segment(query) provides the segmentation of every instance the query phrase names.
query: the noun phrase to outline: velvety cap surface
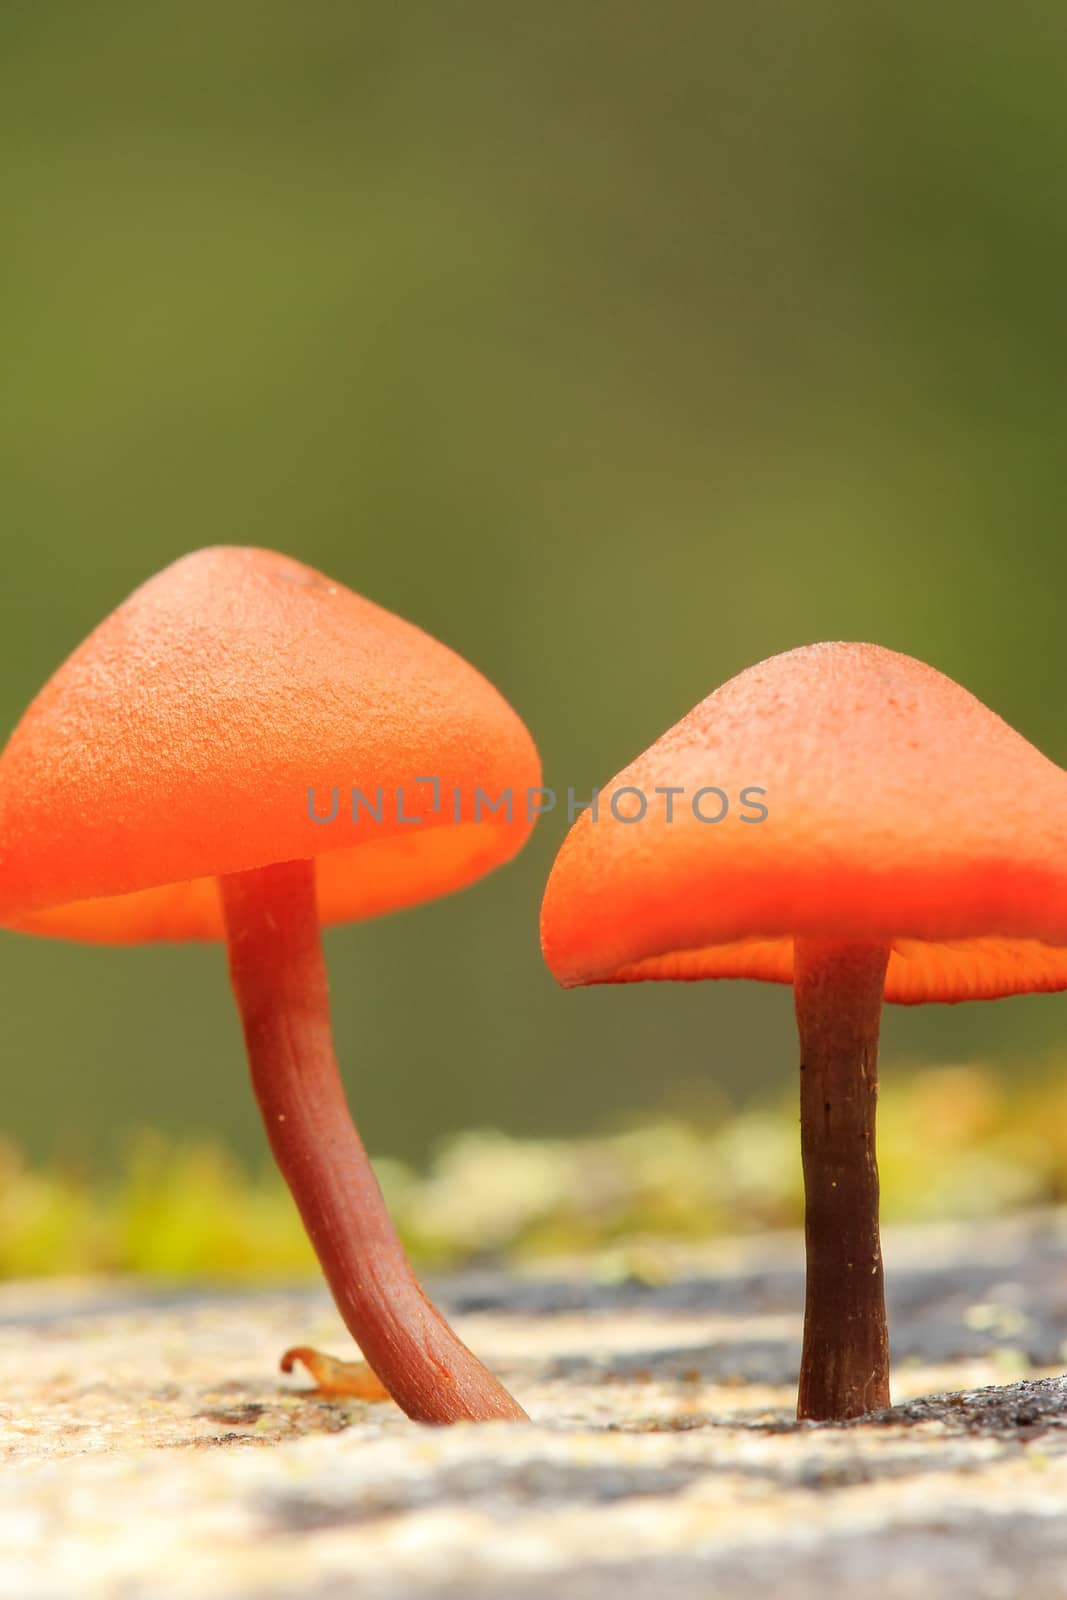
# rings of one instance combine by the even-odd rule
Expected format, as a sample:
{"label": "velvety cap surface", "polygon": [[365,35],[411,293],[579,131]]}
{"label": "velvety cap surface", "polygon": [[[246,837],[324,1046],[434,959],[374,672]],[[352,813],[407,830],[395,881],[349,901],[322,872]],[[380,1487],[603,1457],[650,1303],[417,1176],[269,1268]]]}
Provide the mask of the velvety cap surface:
{"label": "velvety cap surface", "polygon": [[[325,922],[367,917],[459,888],[514,855],[529,832],[525,790],[541,782],[537,753],[525,726],[496,690],[468,663],[424,632],[292,559],[264,550],[222,547],[196,551],[149,580],[112,613],[57,671],[23,716],[0,759],[0,923],[29,931],[103,941],[222,937],[217,876],[282,861],[316,857],[320,914]],[[474,794],[477,787],[492,801],[511,789],[514,804],[492,811]],[[360,789],[381,820],[360,803],[352,819],[352,787]]]}
{"label": "velvety cap surface", "polygon": [[[869,644],[831,643],[797,649],[749,668],[714,692],[607,785],[601,793],[596,820],[584,812],[566,837],[548,882],[542,913],[542,944],[549,967],[564,985],[633,980],[744,977],[791,982],[793,941],[797,936],[836,936],[891,943],[885,998],[907,1004],[1067,988],[1067,775],[958,684],[914,659]],[[712,786],[729,802],[721,822],[698,820],[691,798]],[[718,817],[723,799],[708,793],[696,803],[703,817]],[[666,786],[684,791],[671,798],[673,820],[666,821]]]}

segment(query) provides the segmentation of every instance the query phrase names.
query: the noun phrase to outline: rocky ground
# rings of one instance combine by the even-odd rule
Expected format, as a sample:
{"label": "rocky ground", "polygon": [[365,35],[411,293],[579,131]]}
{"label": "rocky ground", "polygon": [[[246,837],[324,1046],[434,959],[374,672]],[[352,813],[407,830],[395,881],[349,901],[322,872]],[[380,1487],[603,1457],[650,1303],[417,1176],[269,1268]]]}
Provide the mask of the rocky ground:
{"label": "rocky ground", "polygon": [[388,1403],[328,1400],[310,1391],[306,1375],[281,1376],[277,1358],[293,1342],[354,1353],[327,1301],[319,1292],[166,1292],[134,1283],[8,1285],[0,1290],[1,1394],[0,1595],[16,1600],[205,1600],[264,1597],[460,1600],[692,1600],[709,1595],[825,1600],[871,1594],[908,1600],[1067,1596],[1067,1379],[1067,1215],[1044,1215],[990,1225],[915,1229],[886,1239],[895,1373],[893,1410],[845,1428],[792,1422],[803,1294],[799,1242],[792,1238],[717,1244],[702,1251],[648,1248],[591,1260],[542,1263],[518,1273],[466,1273],[433,1286],[465,1335],[531,1411],[532,1424],[432,1430],[413,1426]]}

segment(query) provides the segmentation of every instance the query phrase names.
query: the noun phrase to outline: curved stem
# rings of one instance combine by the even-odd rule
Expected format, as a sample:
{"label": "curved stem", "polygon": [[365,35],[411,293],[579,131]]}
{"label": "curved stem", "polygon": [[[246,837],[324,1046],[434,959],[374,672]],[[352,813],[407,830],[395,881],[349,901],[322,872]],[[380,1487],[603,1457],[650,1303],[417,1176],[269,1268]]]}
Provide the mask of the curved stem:
{"label": "curved stem", "polygon": [[806,1204],[807,1280],[803,1347],[797,1414],[801,1419],[840,1420],[889,1406],[889,1353],[878,1215],[879,1187],[875,1142],[878,1036],[889,947],[820,939],[797,939],[794,951],[794,995],[801,1049],[801,1135]]}
{"label": "curved stem", "polygon": [[220,878],[228,937],[231,980],[242,1019],[253,1084],[274,1156],[295,1200],[342,1317],[374,1371],[403,1410],[415,1420],[434,1423],[525,1417],[523,1410],[462,1343],[425,1296],[406,1257],[348,1109],[333,1050],[326,973],[321,947],[312,862],[293,862]]}

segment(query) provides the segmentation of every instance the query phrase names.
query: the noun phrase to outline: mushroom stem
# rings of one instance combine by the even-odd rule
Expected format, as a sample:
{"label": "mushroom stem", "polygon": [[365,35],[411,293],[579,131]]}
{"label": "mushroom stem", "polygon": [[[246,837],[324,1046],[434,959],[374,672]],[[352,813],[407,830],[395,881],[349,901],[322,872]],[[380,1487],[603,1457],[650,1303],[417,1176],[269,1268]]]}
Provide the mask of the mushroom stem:
{"label": "mushroom stem", "polygon": [[275,1159],[291,1191],[343,1319],[376,1374],[409,1418],[438,1425],[462,1420],[521,1419],[526,1414],[456,1336],[424,1294],[405,1255],[364,1148],[350,1116],[333,1049],[326,973],[321,944],[312,861],[295,861],[219,878],[227,930],[231,980],[242,1020],[253,1084]]}
{"label": "mushroom stem", "polygon": [[799,1419],[841,1420],[889,1406],[889,1352],[879,1228],[879,1185],[875,1141],[879,1026],[889,946],[805,937],[794,942],[794,999],[800,1039],[801,1142],[806,1203],[805,1216],[807,1275],[803,1347],[797,1413]]}

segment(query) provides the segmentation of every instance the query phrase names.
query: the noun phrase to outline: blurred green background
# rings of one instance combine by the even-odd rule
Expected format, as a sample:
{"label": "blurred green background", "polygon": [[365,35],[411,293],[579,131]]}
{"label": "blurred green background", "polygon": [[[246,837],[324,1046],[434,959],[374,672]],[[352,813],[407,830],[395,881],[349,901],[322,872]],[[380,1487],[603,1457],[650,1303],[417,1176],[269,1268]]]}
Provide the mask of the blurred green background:
{"label": "blurred green background", "polygon": [[[4,164],[0,721],[8,728],[61,657],[141,579],[191,547],[218,541],[265,543],[300,557],[420,624],[476,663],[512,701],[538,738],[549,784],[582,792],[603,781],[722,680],[766,654],[822,638],[868,638],[920,656],[965,683],[1054,758],[1067,764],[1063,599],[1067,341],[1066,8],[1054,5],[759,3],[492,3],[91,5],[11,0],[0,9],[0,127]],[[566,825],[549,816],[516,864],[455,899],[328,935],[339,1049],[362,1130],[373,1152],[420,1161],[449,1129],[492,1124],[515,1134],[581,1133],[631,1111],[692,1113],[788,1088],[795,1061],[789,992],[764,985],[648,985],[562,994],[541,966],[536,935],[541,888]],[[91,949],[5,935],[5,1129],[36,1157],[107,1165],[137,1126],[219,1138],[254,1162],[263,1150],[220,948]],[[883,1076],[910,1060],[985,1060],[1022,1073],[1064,1036],[1067,998],[888,1012]]]}

